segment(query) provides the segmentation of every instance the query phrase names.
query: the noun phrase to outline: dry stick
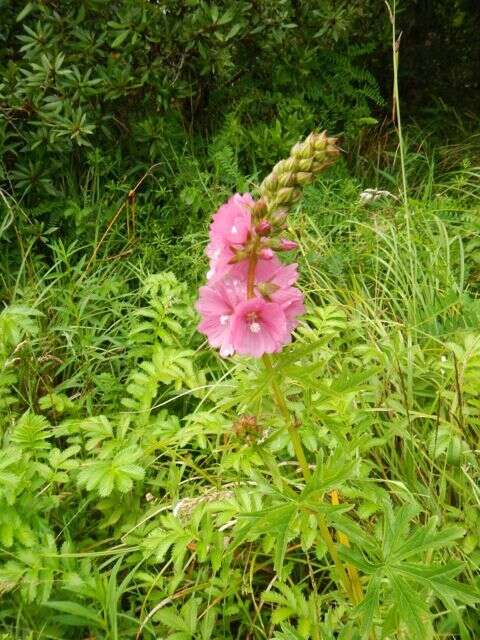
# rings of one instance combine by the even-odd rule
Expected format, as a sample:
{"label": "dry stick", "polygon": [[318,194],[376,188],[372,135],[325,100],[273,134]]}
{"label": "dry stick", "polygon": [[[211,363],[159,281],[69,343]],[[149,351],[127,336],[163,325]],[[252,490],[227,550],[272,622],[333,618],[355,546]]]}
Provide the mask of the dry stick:
{"label": "dry stick", "polygon": [[90,268],[92,263],[95,259],[101,246],[125,207],[135,202],[136,195],[138,190],[148,176],[150,176],[153,169],[159,166],[162,163],[153,164],[142,177],[128,193],[126,198],[120,206],[108,224],[98,243],[95,247],[91,256],[86,266],[85,270],[81,279],[86,275]]}
{"label": "dry stick", "polygon": [[[348,563],[347,562],[346,568],[352,588],[352,592],[357,602],[361,602],[363,599],[363,591],[358,572],[356,567]],[[338,539],[340,543],[347,547],[350,547],[349,538],[343,533],[338,531]],[[331,501],[333,505],[339,505],[340,503],[339,495],[336,489],[331,491]]]}

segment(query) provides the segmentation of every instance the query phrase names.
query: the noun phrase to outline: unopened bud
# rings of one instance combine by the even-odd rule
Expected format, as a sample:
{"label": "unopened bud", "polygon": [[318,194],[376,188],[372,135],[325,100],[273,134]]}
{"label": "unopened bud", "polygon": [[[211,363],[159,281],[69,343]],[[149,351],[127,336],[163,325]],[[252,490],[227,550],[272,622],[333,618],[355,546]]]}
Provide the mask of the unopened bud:
{"label": "unopened bud", "polygon": [[252,213],[253,217],[257,220],[261,218],[266,213],[267,209],[267,205],[266,201],[264,197],[259,198],[256,202],[255,202],[252,208]]}
{"label": "unopened bud", "polygon": [[278,182],[279,186],[283,188],[284,187],[289,187],[296,182],[296,174],[295,174],[291,172],[286,172],[279,175]]}
{"label": "unopened bud", "polygon": [[265,247],[259,250],[259,257],[265,260],[270,260],[274,257],[274,253],[272,249],[268,247]]}
{"label": "unopened bud", "polygon": [[281,238],[279,242],[278,250],[283,251],[289,251],[294,250],[298,248],[298,243],[292,240]]}
{"label": "unopened bud", "polygon": [[277,226],[280,226],[284,224],[287,218],[288,214],[288,210],[283,208],[277,210],[273,213],[272,218],[273,223]]}
{"label": "unopened bud", "polygon": [[272,228],[271,224],[267,219],[263,219],[256,225],[255,229],[256,233],[261,236],[265,236],[269,234]]}
{"label": "unopened bud", "polygon": [[300,171],[295,174],[295,177],[297,184],[304,186],[309,184],[313,181],[314,177],[312,173],[308,172],[302,172]]}
{"label": "unopened bud", "polygon": [[[287,209],[295,204],[301,196],[300,188],[311,183],[319,172],[335,161],[340,152],[336,145],[337,139],[328,137],[325,131],[321,133],[312,133],[302,142],[295,144],[290,153],[290,157],[277,163],[270,174],[265,178],[260,187],[260,192],[265,199],[270,220],[277,226],[272,214],[279,208]],[[257,220],[266,216],[263,214],[255,219]]]}
{"label": "unopened bud", "polygon": [[270,300],[272,295],[277,291],[280,287],[272,282],[262,282],[257,284],[257,289],[262,296],[268,300]]}
{"label": "unopened bud", "polygon": [[290,204],[294,200],[296,195],[295,190],[291,187],[285,187],[278,190],[276,194],[276,202],[279,204]]}

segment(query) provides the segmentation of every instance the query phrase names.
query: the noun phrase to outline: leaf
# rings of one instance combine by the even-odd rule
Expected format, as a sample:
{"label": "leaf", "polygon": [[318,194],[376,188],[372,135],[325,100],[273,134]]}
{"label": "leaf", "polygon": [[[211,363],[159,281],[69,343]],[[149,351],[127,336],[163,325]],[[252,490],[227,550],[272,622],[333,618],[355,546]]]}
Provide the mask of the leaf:
{"label": "leaf", "polygon": [[448,527],[438,532],[432,531],[433,527],[437,524],[433,520],[425,527],[420,528],[414,532],[403,544],[398,544],[393,553],[393,557],[398,558],[405,559],[413,555],[417,555],[426,551],[437,548],[448,546],[465,535],[465,531],[462,527],[454,526]]}
{"label": "leaf", "polygon": [[122,30],[113,41],[111,45],[112,48],[116,48],[120,46],[126,39],[131,31],[126,30]]}
{"label": "leaf", "polygon": [[104,629],[104,623],[102,618],[96,613],[90,609],[78,603],[70,601],[51,601],[44,604],[44,606],[61,612],[70,614],[86,622],[86,621],[95,623],[100,628]]}
{"label": "leaf", "polygon": [[426,635],[425,626],[422,617],[426,612],[423,604],[425,604],[425,597],[421,594],[411,588],[407,581],[393,571],[388,571],[387,575],[390,581],[392,589],[393,597],[398,616],[402,619],[412,633],[412,637],[419,640],[425,640]]}
{"label": "leaf", "polygon": [[287,545],[289,539],[290,527],[292,521],[296,513],[296,509],[294,507],[285,519],[277,526],[276,533],[276,540],[274,560],[274,569],[279,576],[281,577]]}
{"label": "leaf", "polygon": [[398,572],[433,589],[442,600],[449,606],[453,600],[469,605],[475,605],[479,600],[479,596],[474,586],[465,584],[453,579],[463,568],[461,563],[452,562],[442,566],[428,566],[403,563],[397,568]]}
{"label": "leaf", "polygon": [[28,2],[16,17],[16,23],[20,22],[29,15],[34,8],[34,3],[32,2]]}
{"label": "leaf", "polygon": [[379,602],[381,583],[381,577],[378,575],[374,575],[370,580],[364,598],[361,603],[357,606],[355,611],[361,616],[360,634],[362,638],[366,638],[374,623],[374,617],[379,609]]}

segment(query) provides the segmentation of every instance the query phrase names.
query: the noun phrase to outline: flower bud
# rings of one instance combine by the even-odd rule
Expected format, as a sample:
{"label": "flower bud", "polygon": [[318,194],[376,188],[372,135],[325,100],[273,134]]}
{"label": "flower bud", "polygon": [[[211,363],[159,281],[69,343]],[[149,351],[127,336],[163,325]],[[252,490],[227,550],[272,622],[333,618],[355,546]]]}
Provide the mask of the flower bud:
{"label": "flower bud", "polygon": [[266,201],[264,197],[260,197],[255,203],[252,208],[252,215],[255,220],[258,220],[262,218],[265,214],[267,210],[267,205]]}
{"label": "flower bud", "polygon": [[298,248],[298,243],[294,241],[289,239],[281,238],[279,242],[278,250],[283,251],[289,251],[294,250]]}
{"label": "flower bud", "polygon": [[308,172],[302,172],[300,171],[295,174],[296,183],[302,186],[310,184],[313,180],[313,174]]}
{"label": "flower bud", "polygon": [[291,187],[285,187],[278,190],[276,194],[276,201],[279,205],[284,203],[286,204],[292,202],[295,196],[295,190]]}
{"label": "flower bud", "polygon": [[296,203],[301,196],[299,188],[311,183],[319,172],[335,161],[340,152],[336,145],[337,139],[328,137],[325,131],[321,133],[312,133],[302,142],[295,144],[290,153],[290,157],[277,163],[270,174],[265,178],[260,187],[260,192],[265,200],[269,219],[275,224],[272,214],[280,208],[287,209]]}
{"label": "flower bud", "polygon": [[274,257],[274,253],[272,249],[268,247],[265,247],[259,250],[259,257],[265,260],[270,260]]}
{"label": "flower bud", "polygon": [[272,222],[277,226],[282,226],[285,222],[287,218],[288,214],[288,210],[284,208],[280,208],[273,213],[272,218]]}
{"label": "flower bud", "polygon": [[257,290],[265,299],[270,300],[272,295],[281,287],[272,282],[262,282],[257,284]]}
{"label": "flower bud", "polygon": [[269,234],[272,228],[271,224],[268,220],[264,218],[256,225],[255,229],[256,233],[260,236],[265,236]]}

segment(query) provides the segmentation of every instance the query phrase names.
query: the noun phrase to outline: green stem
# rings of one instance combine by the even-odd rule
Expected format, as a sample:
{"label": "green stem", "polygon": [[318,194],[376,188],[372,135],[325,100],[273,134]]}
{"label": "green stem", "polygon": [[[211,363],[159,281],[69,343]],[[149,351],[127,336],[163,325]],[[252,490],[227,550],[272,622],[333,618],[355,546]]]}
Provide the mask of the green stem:
{"label": "green stem", "polygon": [[[266,368],[271,375],[271,383],[273,395],[276,403],[285,420],[287,428],[297,460],[302,471],[305,482],[311,478],[311,474],[298,430],[297,426],[294,421],[287,406],[285,399],[275,378],[275,370],[270,356],[266,354],[262,358]],[[320,534],[334,563],[343,586],[345,590],[355,604],[358,600],[350,582],[347,572],[339,556],[335,542],[330,532],[323,515],[317,512],[316,517]]]}
{"label": "green stem", "polygon": [[271,386],[275,401],[285,420],[287,428],[294,450],[295,454],[303,474],[305,480],[309,480],[311,474],[298,430],[291,416],[282,393],[274,376],[274,369],[271,358],[267,353],[262,357],[266,369],[271,373]]}

